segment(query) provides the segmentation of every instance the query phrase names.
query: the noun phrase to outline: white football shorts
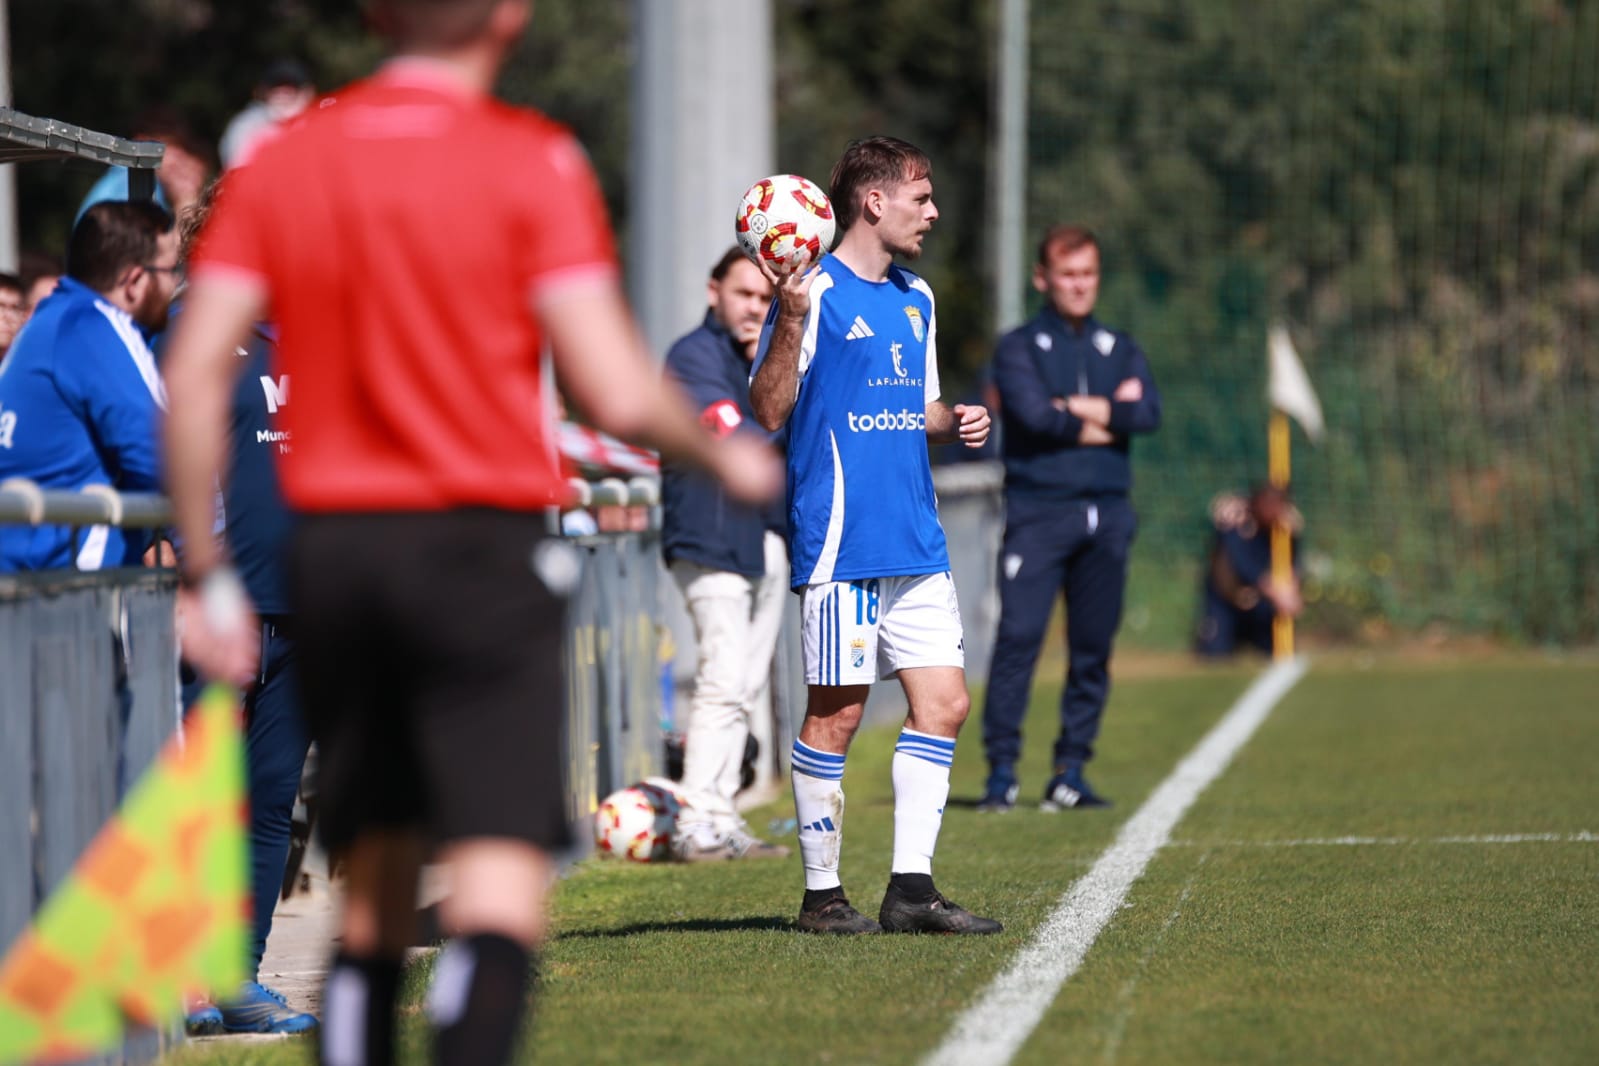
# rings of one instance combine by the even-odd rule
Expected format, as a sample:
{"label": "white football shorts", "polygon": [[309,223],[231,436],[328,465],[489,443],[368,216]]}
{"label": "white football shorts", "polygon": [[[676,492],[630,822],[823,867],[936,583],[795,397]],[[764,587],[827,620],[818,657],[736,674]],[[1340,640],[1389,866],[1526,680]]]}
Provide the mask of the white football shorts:
{"label": "white football shorts", "polygon": [[855,685],[892,677],[899,669],[936,666],[964,667],[963,631],[952,576],[946,573],[827,582],[805,586],[802,601],[806,684]]}

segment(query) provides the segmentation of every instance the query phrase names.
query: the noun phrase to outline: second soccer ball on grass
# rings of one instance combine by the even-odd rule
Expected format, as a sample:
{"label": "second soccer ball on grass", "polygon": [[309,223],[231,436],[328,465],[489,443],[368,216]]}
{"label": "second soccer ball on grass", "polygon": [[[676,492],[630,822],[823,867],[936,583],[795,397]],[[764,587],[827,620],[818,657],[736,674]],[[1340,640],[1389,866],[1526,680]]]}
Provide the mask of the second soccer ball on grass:
{"label": "second soccer ball on grass", "polygon": [[666,787],[644,781],[612,793],[603,800],[595,813],[594,828],[596,845],[601,852],[639,862],[665,861],[670,858],[670,843],[681,804],[674,792]]}

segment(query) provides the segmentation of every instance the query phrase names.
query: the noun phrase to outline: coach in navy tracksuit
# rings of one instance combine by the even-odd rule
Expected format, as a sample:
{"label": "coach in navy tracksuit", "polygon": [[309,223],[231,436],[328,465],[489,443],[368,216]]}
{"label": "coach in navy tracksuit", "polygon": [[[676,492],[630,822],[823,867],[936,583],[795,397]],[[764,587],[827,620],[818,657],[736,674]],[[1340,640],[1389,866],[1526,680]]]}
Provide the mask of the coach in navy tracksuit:
{"label": "coach in navy tracksuit", "polygon": [[[203,1033],[220,1028],[230,1032],[297,1033],[316,1028],[315,1017],[288,1008],[277,994],[256,980],[285,871],[290,842],[293,807],[310,741],[297,697],[296,648],[289,631],[290,616],[283,560],[291,519],[281,499],[275,465],[275,455],[291,446],[284,432],[275,428],[273,416],[289,399],[289,381],[274,373],[271,357],[276,339],[270,326],[259,324],[237,357],[248,364],[237,380],[230,408],[230,459],[219,515],[232,561],[257,612],[261,631],[259,674],[245,694],[245,750],[249,789],[249,830],[253,919],[249,979],[236,995],[190,1013],[190,1032]],[[184,707],[192,706],[206,682],[184,667]],[[172,329],[157,344],[162,355]],[[174,324],[182,308],[174,305]]]}
{"label": "coach in navy tracksuit", "polygon": [[1076,225],[1050,228],[1041,242],[1033,282],[1047,304],[1032,320],[999,340],[992,375],[1000,400],[1007,522],[1000,559],[1001,613],[984,709],[984,744],[991,771],[981,808],[1009,810],[1018,794],[1016,766],[1034,667],[1057,592],[1065,593],[1069,662],[1052,776],[1044,791],[1043,810],[1109,805],[1084,780],[1083,765],[1091,759],[1108,691],[1108,661],[1121,616],[1129,550],[1137,527],[1131,501],[1131,435],[1156,430],[1160,420],[1160,398],[1144,354],[1128,335],[1109,329],[1092,318],[1099,285],[1100,250],[1092,233]]}

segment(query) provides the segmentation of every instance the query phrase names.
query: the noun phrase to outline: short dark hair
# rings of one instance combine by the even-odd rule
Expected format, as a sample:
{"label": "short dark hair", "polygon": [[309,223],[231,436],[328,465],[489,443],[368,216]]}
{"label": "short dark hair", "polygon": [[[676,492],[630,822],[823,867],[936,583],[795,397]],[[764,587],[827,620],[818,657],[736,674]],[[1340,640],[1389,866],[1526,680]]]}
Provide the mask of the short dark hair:
{"label": "short dark hair", "polygon": [[366,0],[365,5],[376,28],[393,41],[403,45],[423,44],[432,46],[449,47],[466,43],[478,35],[488,23],[491,14],[500,0]]}
{"label": "short dark hair", "polygon": [[1091,246],[1099,251],[1099,242],[1094,233],[1086,227],[1075,223],[1065,223],[1052,226],[1046,231],[1038,246],[1037,265],[1048,268],[1050,256],[1058,251],[1062,254],[1070,254],[1084,247]]}
{"label": "short dark hair", "polygon": [[925,152],[906,141],[886,136],[874,136],[850,142],[831,173],[829,194],[840,237],[856,222],[859,209],[858,199],[864,191],[873,188],[894,189],[904,182],[930,177],[931,163]]}
{"label": "short dark hair", "polygon": [[77,223],[70,237],[67,260],[67,274],[91,289],[103,293],[111,290],[127,267],[148,264],[155,254],[159,237],[173,229],[174,219],[165,209],[150,201],[102,201],[91,206]]}
{"label": "short dark hair", "polygon": [[26,295],[27,289],[19,275],[8,272],[0,272],[0,290],[8,290],[22,296]]}
{"label": "short dark hair", "polygon": [[719,282],[724,280],[734,264],[741,259],[748,259],[740,247],[736,245],[729,248],[721,257],[713,267],[710,274],[711,280]]}

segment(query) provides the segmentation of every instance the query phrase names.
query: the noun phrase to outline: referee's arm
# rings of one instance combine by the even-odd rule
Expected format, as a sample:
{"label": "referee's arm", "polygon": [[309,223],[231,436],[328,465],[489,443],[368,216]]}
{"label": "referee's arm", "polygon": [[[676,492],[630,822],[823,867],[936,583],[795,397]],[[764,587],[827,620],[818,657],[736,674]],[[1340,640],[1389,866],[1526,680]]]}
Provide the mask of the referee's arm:
{"label": "referee's arm", "polygon": [[569,397],[601,431],[655,447],[666,456],[680,459],[711,472],[733,497],[749,503],[764,503],[782,489],[783,470],[767,444],[741,436],[720,442],[703,429],[682,388],[659,373],[648,356],[646,347],[615,279],[595,277],[565,284],[557,291],[544,291],[534,307],[548,334],[559,379]]}

